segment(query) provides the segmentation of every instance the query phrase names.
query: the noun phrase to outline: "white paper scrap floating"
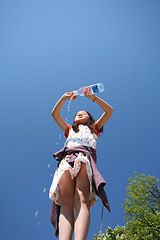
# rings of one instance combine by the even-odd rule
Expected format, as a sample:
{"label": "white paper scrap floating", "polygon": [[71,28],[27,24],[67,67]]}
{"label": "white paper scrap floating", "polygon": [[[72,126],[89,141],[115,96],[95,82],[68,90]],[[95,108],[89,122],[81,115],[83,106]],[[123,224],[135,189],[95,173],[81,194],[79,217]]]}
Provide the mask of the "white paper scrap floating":
{"label": "white paper scrap floating", "polygon": [[39,216],[38,215],[38,211],[35,212],[35,217]]}
{"label": "white paper scrap floating", "polygon": [[46,192],[46,188],[44,188],[43,191],[44,194]]}
{"label": "white paper scrap floating", "polygon": [[39,228],[40,222],[37,223],[37,228]]}
{"label": "white paper scrap floating", "polygon": [[48,168],[50,168],[50,166],[52,165],[48,164]]}
{"label": "white paper scrap floating", "polygon": [[59,136],[59,141],[61,138],[61,133]]}

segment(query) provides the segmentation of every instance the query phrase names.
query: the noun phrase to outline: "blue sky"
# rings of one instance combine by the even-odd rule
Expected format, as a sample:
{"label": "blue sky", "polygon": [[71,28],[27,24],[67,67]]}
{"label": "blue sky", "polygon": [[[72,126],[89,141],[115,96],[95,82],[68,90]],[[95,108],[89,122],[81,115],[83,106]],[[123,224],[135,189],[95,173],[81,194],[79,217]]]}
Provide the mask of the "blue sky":
{"label": "blue sky", "polygon": [[[117,225],[124,225],[124,211],[121,207],[126,195],[126,189],[129,177],[134,174],[134,170],[139,174],[153,175],[160,178],[159,148],[160,120],[160,112],[159,108],[160,98],[160,31],[159,27],[160,17],[160,0],[112,0],[92,0],[70,1],[38,0],[0,0],[0,62],[1,68],[0,72],[1,132],[1,159],[0,163],[1,201],[0,235],[2,240],[16,239],[14,240],[55,239],[54,230],[49,220],[51,201],[48,197],[48,192],[56,166],[52,154],[62,148],[65,140],[62,130],[58,127],[52,118],[51,111],[57,101],[65,92],[74,90],[80,87],[99,82],[103,82],[106,90],[98,95],[113,107],[114,113],[104,128],[104,133],[99,137],[97,154],[99,170],[107,182],[106,190],[111,208],[111,213],[104,211],[103,231],[109,226],[113,228]],[[71,125],[75,113],[79,110],[86,109],[97,119],[103,112],[99,106],[84,97],[79,97],[71,105],[70,112],[67,111],[68,102],[65,103],[62,109],[62,115]],[[101,203],[99,199],[97,205],[91,209],[91,224],[88,237],[90,240],[100,229]]]}

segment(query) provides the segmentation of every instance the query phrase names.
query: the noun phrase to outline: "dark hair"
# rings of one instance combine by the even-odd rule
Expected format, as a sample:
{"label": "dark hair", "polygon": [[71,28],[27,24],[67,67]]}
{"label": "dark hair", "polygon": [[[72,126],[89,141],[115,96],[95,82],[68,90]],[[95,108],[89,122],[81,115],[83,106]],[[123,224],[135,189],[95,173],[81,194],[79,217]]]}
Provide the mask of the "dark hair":
{"label": "dark hair", "polygon": [[[89,116],[89,121],[86,123],[82,125],[84,125],[88,126],[91,131],[94,132],[95,132],[94,128],[93,127],[93,123],[94,125],[95,121],[89,112],[84,110]],[[75,130],[73,131],[77,133],[78,131],[79,133],[79,125],[75,124],[75,122],[73,122],[72,129]],[[103,132],[103,127],[99,130],[102,132]],[[74,118],[75,118],[77,114],[76,114]]]}

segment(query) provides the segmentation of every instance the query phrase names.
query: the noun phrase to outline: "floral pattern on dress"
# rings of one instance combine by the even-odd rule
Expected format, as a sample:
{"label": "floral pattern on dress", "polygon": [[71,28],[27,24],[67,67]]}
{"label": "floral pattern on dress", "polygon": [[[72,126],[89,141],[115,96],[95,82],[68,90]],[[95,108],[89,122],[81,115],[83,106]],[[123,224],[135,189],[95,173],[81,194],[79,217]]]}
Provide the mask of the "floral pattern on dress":
{"label": "floral pattern on dress", "polygon": [[[61,205],[60,202],[61,202],[60,191],[59,182],[61,178],[61,177],[65,171],[69,170],[72,179],[75,178],[80,170],[82,162],[86,164],[86,170],[90,184],[89,205],[89,207],[93,207],[96,204],[97,200],[97,196],[94,189],[92,185],[92,171],[89,160],[88,159],[83,153],[79,153],[78,157],[75,160],[73,168],[68,162],[69,160],[69,155],[65,156],[60,163],[54,175],[52,183],[50,189],[49,194],[49,198],[54,201],[57,205]],[[80,146],[81,145],[91,147],[95,149],[96,149],[96,145],[98,137],[95,133],[92,133],[90,129],[85,125],[79,125],[79,132],[75,133],[72,128],[70,129],[68,137],[64,145],[65,146],[69,148],[72,147]]]}
{"label": "floral pattern on dress", "polygon": [[75,147],[81,145],[91,147],[95,149],[96,149],[96,147],[98,136],[94,133],[92,133],[88,126],[84,125],[79,125],[79,132],[76,133],[72,128],[70,129],[68,137],[65,143],[65,146],[68,147]]}
{"label": "floral pattern on dress", "polygon": [[69,155],[68,155],[61,161],[59,166],[54,175],[52,183],[50,189],[49,194],[49,198],[54,201],[57,205],[60,205],[60,191],[59,182],[61,178],[61,177],[66,170],[69,170],[72,179],[77,176],[77,175],[80,170],[82,162],[86,164],[86,170],[90,184],[89,204],[90,207],[92,207],[96,204],[97,198],[97,196],[92,186],[92,171],[89,160],[87,158],[83,153],[79,153],[78,157],[76,158],[74,163],[74,167],[71,167],[71,166],[68,162]]}

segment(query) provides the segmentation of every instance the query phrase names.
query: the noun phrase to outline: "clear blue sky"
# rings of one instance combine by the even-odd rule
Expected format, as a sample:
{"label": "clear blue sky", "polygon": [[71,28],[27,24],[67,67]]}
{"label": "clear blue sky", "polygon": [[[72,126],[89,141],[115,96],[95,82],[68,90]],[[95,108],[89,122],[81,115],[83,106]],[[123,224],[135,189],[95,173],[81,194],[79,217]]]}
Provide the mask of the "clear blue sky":
{"label": "clear blue sky", "polygon": [[[103,81],[106,90],[98,95],[110,104],[114,108],[114,113],[104,128],[104,132],[98,140],[98,166],[101,173],[107,182],[106,189],[111,207],[111,214],[105,209],[104,214],[103,232],[109,226],[113,228],[117,225],[124,226],[124,211],[121,207],[126,195],[126,189],[129,177],[134,174],[134,169],[139,174],[154,175],[160,179],[160,155],[159,151],[160,119],[160,110],[159,106],[160,100],[160,30],[159,26],[160,20],[160,0],[154,0],[80,0],[76,1],[34,0],[0,0],[0,88],[1,116],[0,120],[1,130],[1,153],[0,168],[1,202],[0,235],[2,240],[55,239],[54,230],[49,220],[51,201],[48,197],[49,188],[52,181],[51,174],[56,170],[56,163],[51,154],[63,147],[65,139],[61,130],[51,117],[51,112],[54,105],[64,92],[73,90],[83,86]],[[75,113],[79,110],[86,109],[97,119],[102,113],[100,107],[86,98],[80,97],[72,103],[70,112],[67,111],[67,103],[63,106],[62,115],[71,124]],[[91,225],[88,237],[89,240],[100,230],[101,203],[99,199],[97,205],[91,209]],[[34,216],[37,210],[39,215]],[[61,140],[58,135],[62,135]]]}

